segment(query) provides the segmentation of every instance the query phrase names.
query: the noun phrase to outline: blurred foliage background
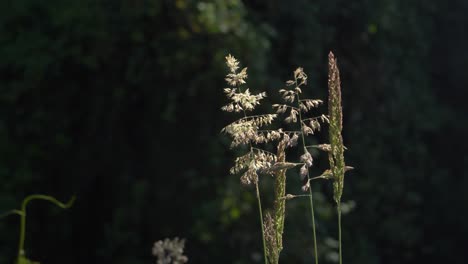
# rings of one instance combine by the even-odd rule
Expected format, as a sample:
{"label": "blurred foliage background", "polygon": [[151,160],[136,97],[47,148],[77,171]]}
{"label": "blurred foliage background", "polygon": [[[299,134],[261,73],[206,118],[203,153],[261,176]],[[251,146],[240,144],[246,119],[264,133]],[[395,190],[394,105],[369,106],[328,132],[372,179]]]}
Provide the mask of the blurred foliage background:
{"label": "blurred foliage background", "polygon": [[[76,205],[67,212],[37,201],[29,207],[26,241],[27,256],[46,264],[71,263],[155,263],[150,253],[153,242],[164,237],[187,237],[186,250],[191,263],[260,263],[262,250],[254,191],[240,186],[238,177],[227,174],[236,152],[229,150],[228,139],[219,134],[222,127],[235,118],[219,111],[226,100],[222,92],[225,72],[224,57],[230,52],[249,68],[249,87],[255,91],[266,90],[272,101],[296,67],[303,66],[310,79],[306,96],[326,99],[327,55],[331,49],[337,55],[342,77],[344,112],[344,138],[347,163],[357,168],[346,179],[343,199],[351,209],[344,217],[344,263],[465,263],[468,230],[466,153],[468,78],[468,2],[463,0],[446,1],[364,0],[271,1],[209,0],[96,0],[69,1],[7,0],[0,3],[0,212],[19,207],[22,199],[30,193],[48,193],[63,201],[77,194]],[[312,239],[307,199],[288,202],[283,263],[312,263]],[[336,221],[328,183],[314,184],[322,263],[334,263]],[[0,219],[0,263],[14,263],[20,222],[15,216]],[[288,181],[290,193],[298,193],[300,186],[297,175],[291,174]],[[268,206],[271,179],[264,178],[264,203]],[[327,166],[324,157],[318,156],[315,170],[318,174]],[[323,134],[316,142],[326,141]]]}

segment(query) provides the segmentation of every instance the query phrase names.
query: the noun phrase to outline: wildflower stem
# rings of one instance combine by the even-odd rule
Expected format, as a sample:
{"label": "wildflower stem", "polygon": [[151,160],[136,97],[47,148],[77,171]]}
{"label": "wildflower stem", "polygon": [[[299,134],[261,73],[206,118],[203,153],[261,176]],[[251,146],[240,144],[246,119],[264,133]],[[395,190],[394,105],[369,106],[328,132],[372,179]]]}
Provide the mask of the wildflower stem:
{"label": "wildflower stem", "polygon": [[21,213],[17,213],[20,215],[20,233],[18,249],[18,260],[19,262],[19,258],[24,256],[24,245],[25,239],[26,219],[26,207],[29,202],[36,199],[45,200],[51,202],[60,207],[64,209],[71,207],[75,199],[74,195],[66,204],[65,204],[50,196],[38,194],[34,194],[28,196],[23,200],[21,209]]}
{"label": "wildflower stem", "polygon": [[[314,250],[315,264],[318,264],[318,257],[317,242],[316,235],[315,216],[314,211],[313,196],[312,187],[310,187],[309,190],[309,198],[311,211],[312,225],[313,232]],[[301,111],[297,111],[299,112],[299,118],[301,127],[301,131],[303,131],[303,121]],[[304,151],[306,148],[304,133],[301,133],[302,140]],[[297,97],[298,105],[300,107],[299,103],[300,101],[300,97],[297,91],[296,93],[295,93]],[[310,178],[309,171],[307,171],[307,178],[310,182]],[[295,77],[295,82],[297,86],[297,80]]]}

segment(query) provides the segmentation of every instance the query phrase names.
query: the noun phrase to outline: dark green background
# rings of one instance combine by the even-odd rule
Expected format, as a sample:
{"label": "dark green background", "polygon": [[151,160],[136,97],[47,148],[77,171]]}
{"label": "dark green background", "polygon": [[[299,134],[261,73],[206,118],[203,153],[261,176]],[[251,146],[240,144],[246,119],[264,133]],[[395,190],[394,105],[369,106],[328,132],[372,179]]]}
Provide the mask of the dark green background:
{"label": "dark green background", "polygon": [[[163,238],[179,236],[187,239],[186,250],[191,263],[257,263],[262,251],[254,191],[240,186],[238,177],[227,174],[236,152],[229,149],[229,140],[218,132],[237,117],[219,111],[226,100],[222,92],[225,72],[224,57],[230,52],[249,68],[249,87],[254,91],[266,90],[272,100],[297,66],[303,66],[310,79],[306,96],[326,99],[327,55],[330,50],[335,51],[342,74],[344,114],[344,138],[347,163],[357,168],[346,178],[344,202],[354,201],[356,207],[344,217],[344,263],[465,263],[468,230],[466,153],[468,128],[466,102],[468,95],[468,2],[463,0],[446,1],[370,0],[351,1],[339,0],[298,1],[182,0],[86,0],[78,1],[2,0],[0,6],[0,212],[19,207],[22,199],[30,193],[46,193],[65,201],[75,193],[78,199],[72,209],[64,211],[43,202],[32,203],[28,212],[26,247],[28,257],[46,264],[112,263],[117,264],[156,263],[151,254],[152,242]],[[312,263],[312,240],[307,200],[293,200],[288,207],[282,263]],[[318,228],[322,263],[329,263],[334,250],[327,241],[336,236],[336,224],[329,183],[315,184]],[[12,263],[17,249],[19,220],[15,215],[0,220],[0,263]],[[298,176],[293,173],[288,177],[289,192],[298,193],[300,187]],[[270,179],[263,178],[265,207],[271,203]],[[315,174],[326,168],[326,158],[317,156]],[[326,141],[323,134],[317,141]]]}

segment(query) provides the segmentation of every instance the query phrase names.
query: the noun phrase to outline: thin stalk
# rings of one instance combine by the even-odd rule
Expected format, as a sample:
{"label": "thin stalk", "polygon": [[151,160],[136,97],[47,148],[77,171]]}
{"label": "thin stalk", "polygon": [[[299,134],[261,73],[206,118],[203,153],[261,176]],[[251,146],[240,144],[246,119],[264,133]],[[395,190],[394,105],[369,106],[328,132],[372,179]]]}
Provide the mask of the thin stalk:
{"label": "thin stalk", "polygon": [[36,199],[45,200],[51,202],[64,209],[71,207],[75,199],[74,195],[66,204],[65,204],[50,196],[38,194],[28,196],[23,200],[20,213],[18,213],[20,216],[20,233],[18,249],[18,258],[23,257],[25,253],[24,248],[25,237],[26,223],[26,207],[29,202]]}
{"label": "thin stalk", "polygon": [[[258,203],[259,213],[259,218],[261,227],[262,235],[262,239],[264,256],[264,260],[265,264],[268,264],[267,259],[267,253],[265,235],[264,226],[264,222],[263,217],[261,200],[258,181],[256,183],[255,181],[256,191],[256,195]],[[250,156],[251,154],[252,156],[254,147],[253,148],[252,143],[249,143],[250,147]],[[251,116],[247,116],[245,109],[243,109],[244,118],[253,117]],[[238,88],[240,92],[241,90],[240,86],[239,85]]]}
{"label": "thin stalk", "polygon": [[309,188],[310,200],[311,212],[313,231],[314,249],[315,264],[318,264],[318,252],[317,247],[316,230],[314,213],[313,196],[312,187]]}
{"label": "thin stalk", "polygon": [[339,245],[339,264],[342,264],[342,243],[341,226],[341,203],[340,201],[337,205],[338,221],[338,227]]}
{"label": "thin stalk", "polygon": [[263,218],[262,207],[261,202],[259,189],[258,182],[254,185],[256,185],[256,192],[258,204],[259,212],[259,219],[261,224],[262,238],[263,243],[264,259],[265,264],[269,264],[267,262],[267,254],[266,247],[265,234],[263,222]]}
{"label": "thin stalk", "polygon": [[22,213],[21,211],[14,209],[16,210],[11,210],[7,212],[0,215],[0,218],[6,217],[10,215],[16,214],[17,215],[21,215]]}
{"label": "thin stalk", "polygon": [[[313,232],[314,250],[315,264],[318,264],[318,255],[317,244],[316,233],[315,216],[314,212],[313,195],[312,188],[310,185],[309,190],[309,199],[311,211],[312,224]],[[301,131],[303,131],[303,125],[301,111],[298,111],[299,115],[299,119],[301,127]],[[301,135],[304,151],[306,148],[304,133],[301,133]],[[300,97],[297,91],[296,93],[298,104],[297,102],[299,109],[300,107]],[[310,182],[310,178],[309,171],[307,171],[307,177],[309,182]],[[295,81],[297,86],[297,78]]]}
{"label": "thin stalk", "polygon": [[286,200],[299,197],[309,197],[311,196],[307,194],[303,195],[293,195],[289,194],[286,196],[280,197],[280,199],[286,199]]}
{"label": "thin stalk", "polygon": [[18,249],[18,259],[20,256],[24,256],[24,248],[25,234],[26,220],[26,216],[25,205],[24,202],[21,211],[24,213],[20,214],[20,233]]}

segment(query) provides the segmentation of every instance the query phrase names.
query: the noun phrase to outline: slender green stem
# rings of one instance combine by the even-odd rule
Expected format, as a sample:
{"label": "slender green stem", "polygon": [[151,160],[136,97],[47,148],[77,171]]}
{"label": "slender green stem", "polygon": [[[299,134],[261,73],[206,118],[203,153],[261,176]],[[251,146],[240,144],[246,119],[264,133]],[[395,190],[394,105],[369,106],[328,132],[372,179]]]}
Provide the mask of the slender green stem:
{"label": "slender green stem", "polygon": [[337,205],[338,221],[338,227],[339,245],[339,264],[342,264],[342,243],[341,226],[341,203],[340,201]]}
{"label": "slender green stem", "polygon": [[[263,217],[261,200],[258,180],[256,183],[255,181],[256,191],[256,195],[258,203],[259,214],[259,218],[261,227],[262,235],[263,250],[264,256],[264,260],[265,264],[267,264],[267,255],[266,244],[264,226],[264,222]],[[252,145],[251,148],[250,152],[252,153]]]}
{"label": "slender green stem", "polygon": [[[258,203],[259,213],[259,218],[261,227],[262,235],[264,258],[265,264],[269,264],[267,262],[267,255],[266,244],[264,226],[263,215],[262,210],[261,199],[259,189],[258,181],[255,183],[256,187],[256,194]],[[256,117],[254,116],[248,116],[244,108],[243,111],[244,117],[240,119],[245,119],[249,117]],[[252,156],[254,148],[251,143],[249,143],[250,147],[250,153]],[[243,92],[242,91],[240,86],[238,86],[239,91]],[[257,115],[260,116],[262,115]]]}
{"label": "slender green stem", "polygon": [[74,195],[66,204],[65,204],[50,196],[38,194],[34,194],[28,196],[23,200],[21,208],[21,214],[17,213],[20,215],[20,233],[18,249],[18,258],[25,255],[24,254],[25,231],[26,229],[26,208],[29,202],[36,199],[45,200],[53,203],[60,207],[65,209],[71,207],[75,199]]}
{"label": "slender green stem", "polygon": [[264,228],[263,221],[263,217],[261,201],[260,196],[259,187],[258,182],[254,185],[256,185],[256,192],[258,204],[259,212],[260,223],[261,225],[262,237],[264,253],[264,260],[265,264],[267,264],[267,259],[266,244]]}
{"label": "slender green stem", "polygon": [[315,219],[314,214],[314,210],[313,197],[312,188],[311,187],[309,188],[310,198],[311,213],[312,221],[313,233],[314,247],[314,251],[315,263],[318,264],[318,252],[317,247],[316,232]]}
{"label": "slender green stem", "polygon": [[[309,189],[309,193],[310,197],[309,197],[311,212],[312,226],[313,232],[314,250],[315,264],[318,264],[318,253],[317,244],[316,233],[315,216],[314,212],[313,195],[312,188],[310,185]],[[303,121],[301,111],[298,111],[301,128],[301,131],[303,131]],[[305,138],[304,133],[301,133],[302,141],[304,150],[306,150]],[[296,92],[297,99],[298,103],[298,107],[300,108],[299,101],[300,103],[300,97],[298,93]],[[307,172],[307,177],[309,183],[310,181],[310,176],[308,170]],[[297,78],[295,81],[297,86]]]}
{"label": "slender green stem", "polygon": [[280,199],[287,199],[301,197],[309,197],[311,196],[307,194],[303,195],[292,195],[288,194],[287,196],[280,197]]}
{"label": "slender green stem", "polygon": [[23,202],[22,212],[23,212],[20,216],[20,233],[18,249],[18,258],[24,255],[24,248],[25,234],[26,220],[26,216],[25,205]]}
{"label": "slender green stem", "polygon": [[14,209],[15,210],[11,210],[0,215],[0,218],[6,217],[14,214],[19,215],[23,214],[22,213],[21,211]]}

